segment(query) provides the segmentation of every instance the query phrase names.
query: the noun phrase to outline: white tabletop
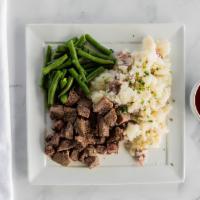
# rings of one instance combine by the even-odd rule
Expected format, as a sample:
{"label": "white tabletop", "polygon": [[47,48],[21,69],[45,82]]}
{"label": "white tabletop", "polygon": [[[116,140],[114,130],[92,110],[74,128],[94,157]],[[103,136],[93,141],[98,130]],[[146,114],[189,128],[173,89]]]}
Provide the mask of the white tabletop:
{"label": "white tabletop", "polygon": [[[200,79],[200,68],[198,69],[200,61],[200,29],[199,25],[200,11],[200,0],[168,0],[164,1],[160,0],[150,0],[146,1],[142,0],[84,0],[50,0],[8,0],[8,40],[10,76],[11,110],[13,142],[13,163],[14,195],[16,200],[52,200],[57,199],[62,200],[66,199],[97,200],[118,200],[122,199],[129,200],[161,200],[175,199],[190,200],[200,200],[200,130],[200,126],[193,116],[189,108],[189,93],[194,83]],[[36,186],[32,186],[28,183],[27,176],[26,137],[25,78],[25,24],[30,23],[158,23],[161,22],[176,22],[186,24],[186,156],[186,176],[185,183],[180,184],[150,185],[109,186],[84,186],[63,187],[53,186],[49,187]]]}

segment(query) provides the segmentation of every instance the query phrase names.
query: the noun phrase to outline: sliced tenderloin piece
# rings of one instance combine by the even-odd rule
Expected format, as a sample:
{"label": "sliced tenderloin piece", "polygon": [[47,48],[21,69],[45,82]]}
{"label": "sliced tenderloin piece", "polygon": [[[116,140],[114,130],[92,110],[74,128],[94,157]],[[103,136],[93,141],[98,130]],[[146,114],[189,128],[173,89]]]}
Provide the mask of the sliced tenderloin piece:
{"label": "sliced tenderloin piece", "polygon": [[52,135],[50,139],[49,137],[49,142],[47,143],[53,146],[56,147],[59,145],[60,139],[60,134],[56,133]]}
{"label": "sliced tenderloin piece", "polygon": [[56,106],[51,106],[50,111],[50,117],[52,120],[57,119],[63,119],[64,115],[64,110],[62,105],[54,105]]}
{"label": "sliced tenderloin piece", "polygon": [[112,143],[108,143],[107,146],[107,154],[109,154],[116,153],[114,154],[118,153],[118,148],[119,148],[118,144]]}
{"label": "sliced tenderloin piece", "polygon": [[118,115],[117,122],[118,125],[121,125],[130,121],[130,114],[126,113],[120,113],[122,114]]}
{"label": "sliced tenderloin piece", "polygon": [[62,134],[63,137],[70,140],[73,139],[73,126],[71,122],[68,122],[66,127],[63,129]]}
{"label": "sliced tenderloin piece", "polygon": [[55,150],[53,146],[51,145],[46,145],[45,147],[45,151],[46,155],[51,156],[53,156],[55,152]]}
{"label": "sliced tenderloin piece", "polygon": [[83,136],[90,133],[91,130],[89,120],[78,117],[76,120],[75,125],[74,123],[75,129],[75,130],[79,135]]}
{"label": "sliced tenderloin piece", "polygon": [[57,120],[59,121],[55,121],[52,126],[52,129],[56,131],[60,131],[64,126],[64,122],[61,120]]}
{"label": "sliced tenderloin piece", "polygon": [[75,144],[73,141],[69,140],[65,140],[61,141],[61,142],[57,150],[59,153],[59,151],[63,151],[68,150],[74,148]]}
{"label": "sliced tenderloin piece", "polygon": [[99,162],[99,158],[96,156],[89,156],[84,159],[84,163],[90,168],[92,168],[97,167],[100,163]]}
{"label": "sliced tenderloin piece", "polygon": [[52,160],[53,160],[58,163],[64,166],[68,166],[70,162],[69,156],[69,152],[67,151],[61,151],[63,152],[58,152],[53,155]]}
{"label": "sliced tenderloin piece", "polygon": [[79,157],[79,153],[80,153],[78,149],[72,149],[71,154],[70,152],[70,156],[71,160],[76,161],[77,161]]}
{"label": "sliced tenderloin piece", "polygon": [[82,148],[85,148],[88,144],[88,143],[87,139],[83,136],[75,136],[75,141],[76,141],[78,145],[76,145],[77,148],[79,144]]}
{"label": "sliced tenderloin piece", "polygon": [[106,147],[103,145],[97,145],[96,148],[97,153],[101,154],[105,154],[106,152]]}
{"label": "sliced tenderloin piece", "polygon": [[117,95],[119,92],[121,87],[121,83],[117,80],[115,80],[109,83],[109,92],[112,92]]}
{"label": "sliced tenderloin piece", "polygon": [[77,116],[77,112],[75,108],[68,107],[64,107],[64,120],[65,122],[69,122],[73,124],[75,121]]}
{"label": "sliced tenderloin piece", "polygon": [[104,120],[109,127],[113,127],[116,123],[117,119],[117,115],[115,109],[111,109],[104,117]]}
{"label": "sliced tenderloin piece", "polygon": [[89,118],[90,114],[90,109],[87,107],[80,105],[77,106],[77,111],[78,115],[85,118]]}
{"label": "sliced tenderloin piece", "polygon": [[79,101],[80,97],[74,90],[70,90],[68,98],[66,105],[69,106],[73,106],[74,105]]}
{"label": "sliced tenderloin piece", "polygon": [[92,101],[89,99],[85,98],[81,98],[78,102],[78,106],[82,106],[86,107],[90,109],[92,108]]}
{"label": "sliced tenderloin piece", "polygon": [[95,140],[96,140],[96,144],[104,144],[106,141],[106,137],[96,137]]}
{"label": "sliced tenderloin piece", "polygon": [[102,117],[99,121],[99,125],[98,123],[99,127],[98,128],[99,132],[99,136],[102,137],[108,137],[109,135],[109,127],[106,123]]}
{"label": "sliced tenderloin piece", "polygon": [[93,110],[93,111],[98,113],[100,114],[104,114],[113,108],[113,104],[107,97],[103,97],[98,103],[94,105]]}

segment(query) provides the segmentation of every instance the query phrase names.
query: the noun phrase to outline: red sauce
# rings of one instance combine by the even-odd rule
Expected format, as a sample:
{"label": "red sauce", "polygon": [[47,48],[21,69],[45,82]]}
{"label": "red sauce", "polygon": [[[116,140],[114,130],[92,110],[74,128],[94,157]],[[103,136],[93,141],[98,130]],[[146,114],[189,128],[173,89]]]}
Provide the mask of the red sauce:
{"label": "red sauce", "polygon": [[199,86],[195,96],[195,104],[198,112],[200,115],[200,86]]}

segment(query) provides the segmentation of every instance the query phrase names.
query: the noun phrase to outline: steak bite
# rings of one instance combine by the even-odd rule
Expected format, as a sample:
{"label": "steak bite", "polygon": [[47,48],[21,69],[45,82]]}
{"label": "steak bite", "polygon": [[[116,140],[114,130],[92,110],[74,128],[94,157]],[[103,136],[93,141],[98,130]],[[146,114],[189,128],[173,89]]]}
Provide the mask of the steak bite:
{"label": "steak bite", "polygon": [[112,143],[108,143],[107,146],[107,154],[118,153],[118,148],[119,148],[118,144]]}
{"label": "steak bite", "polygon": [[67,139],[73,139],[73,126],[71,122],[68,122],[66,127],[62,130],[62,136]]}
{"label": "steak bite", "polygon": [[89,118],[90,114],[90,109],[88,107],[80,105],[77,106],[77,111],[78,115],[85,118]]}
{"label": "steak bite", "polygon": [[108,137],[107,143],[115,143],[120,141],[123,140],[124,136],[123,134],[124,130],[118,127],[115,127],[114,131],[112,131],[112,133],[109,138]]}
{"label": "steak bite", "polygon": [[84,163],[90,168],[93,168],[99,165],[100,163],[99,162],[99,158],[96,156],[89,156],[84,159]]}
{"label": "steak bite", "polygon": [[78,106],[82,106],[86,107],[90,109],[92,108],[92,101],[90,99],[86,98],[81,98],[78,102]]}
{"label": "steak bite", "polygon": [[106,147],[103,145],[97,145],[96,148],[97,153],[101,154],[105,154],[106,152]]}
{"label": "steak bite", "polygon": [[68,106],[72,106],[78,102],[80,98],[80,97],[74,90],[70,90],[68,98],[66,105]]}
{"label": "steak bite", "polygon": [[52,160],[53,160],[58,163],[64,166],[68,166],[70,162],[69,156],[69,152],[67,151],[61,151],[63,152],[58,152],[53,155]]}
{"label": "steak bite", "polygon": [[104,120],[106,124],[110,127],[113,127],[116,123],[117,119],[117,115],[116,114],[115,109],[111,109],[104,117]]}
{"label": "steak bite", "polygon": [[[75,140],[77,143],[76,147],[80,148],[78,149],[81,150],[86,147],[88,145],[88,141],[87,141],[86,137],[82,136],[75,136]],[[82,146],[82,149],[81,148]]]}
{"label": "steak bite", "polygon": [[96,137],[95,140],[96,140],[96,144],[104,144],[106,140],[106,137]]}
{"label": "steak bite", "polygon": [[64,113],[63,106],[61,105],[54,105],[56,106],[51,106],[50,109],[50,117],[52,120],[57,119],[63,119],[64,115]]}
{"label": "steak bite", "polygon": [[107,97],[103,97],[98,103],[94,105],[93,110],[93,111],[98,113],[100,114],[104,114],[113,108],[113,104]]}
{"label": "steak bite", "polygon": [[46,155],[51,156],[53,156],[55,152],[55,150],[53,146],[51,145],[46,145],[45,147],[45,151]]}
{"label": "steak bite", "polygon": [[73,141],[69,140],[65,140],[61,141],[61,142],[57,150],[59,153],[59,151],[63,151],[71,149],[75,146],[75,143]]}
{"label": "steak bite", "polygon": [[91,130],[89,120],[87,120],[79,117],[76,119],[75,126],[74,124],[76,132],[80,135],[83,136],[90,133]]}
{"label": "steak bite", "polygon": [[77,116],[77,112],[75,108],[68,107],[64,107],[64,121],[67,122],[71,122],[73,124],[75,121]]}
{"label": "steak bite", "polygon": [[106,123],[102,117],[99,121],[99,122],[98,126],[99,125],[98,129],[99,127],[98,131],[99,129],[99,136],[102,137],[108,137],[109,135],[109,127]]}
{"label": "steak bite", "polygon": [[70,156],[71,160],[76,161],[78,161],[79,155],[79,150],[77,149],[72,149],[71,154],[70,152]]}
{"label": "steak bite", "polygon": [[60,134],[56,133],[54,134],[50,136],[49,135],[48,141],[49,139],[48,144],[49,144],[55,147],[57,147],[59,145],[60,139]]}
{"label": "steak bite", "polygon": [[57,120],[59,121],[55,121],[53,124],[52,129],[56,131],[60,131],[64,126],[64,122],[61,120]]}
{"label": "steak bite", "polygon": [[96,156],[97,154],[97,152],[94,146],[92,145],[88,145],[84,151],[89,155],[87,156]]}
{"label": "steak bite", "polygon": [[117,122],[118,125],[121,125],[130,121],[130,114],[126,113],[120,113],[120,115],[118,115]]}

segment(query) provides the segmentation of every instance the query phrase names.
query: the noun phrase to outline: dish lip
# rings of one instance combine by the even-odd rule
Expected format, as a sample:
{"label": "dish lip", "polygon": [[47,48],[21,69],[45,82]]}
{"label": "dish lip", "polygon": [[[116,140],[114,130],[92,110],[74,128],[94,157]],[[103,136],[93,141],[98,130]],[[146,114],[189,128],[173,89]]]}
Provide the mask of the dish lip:
{"label": "dish lip", "polygon": [[[177,28],[182,28],[183,30],[183,41],[182,39],[183,47],[183,60],[182,58],[183,64],[184,85],[185,83],[185,26],[184,24],[176,23],[151,23],[153,24],[145,23],[103,23],[95,24],[91,23],[87,24],[82,24],[78,23],[72,24],[61,23],[57,24],[45,23],[35,23],[31,24],[26,24],[25,30],[26,32],[25,36],[26,46],[26,66],[28,65],[27,52],[28,35],[27,33],[29,29],[29,28],[37,26],[46,26],[75,25],[102,25],[149,25],[153,26],[160,25],[177,25]],[[184,182],[185,176],[185,106],[183,112],[184,118],[182,140],[183,141],[182,146],[182,160],[183,164],[181,168],[183,169],[182,174],[177,177],[177,180],[167,181],[160,181],[156,182],[156,183],[152,181],[153,184],[162,183],[177,183]],[[116,182],[118,183],[107,183],[109,184],[103,183],[96,183],[93,185],[120,185],[139,184],[145,184],[145,182],[134,182],[120,183]],[[28,158],[28,168],[29,174],[28,172],[29,182],[31,182],[34,186],[35,184],[34,183],[40,173],[37,176],[33,177],[30,174],[30,167],[31,169],[30,163]],[[28,70],[26,70],[26,100],[29,99],[28,88],[29,83],[28,82],[27,78]],[[29,111],[29,106],[30,105],[26,104],[26,108],[27,128],[27,133],[29,128],[28,124],[29,120],[29,114],[28,109]],[[27,155],[29,155],[29,149],[30,145],[27,149]],[[66,184],[66,183],[63,185],[79,185],[77,184]],[[86,183],[84,184],[80,184],[83,185],[92,185],[87,183]],[[27,144],[29,143],[28,140],[28,136],[27,139]],[[146,183],[151,184],[151,181]],[[184,91],[184,96],[185,94],[185,89]],[[185,103],[185,98],[184,100],[184,105]],[[37,185],[39,185],[38,182]]]}

